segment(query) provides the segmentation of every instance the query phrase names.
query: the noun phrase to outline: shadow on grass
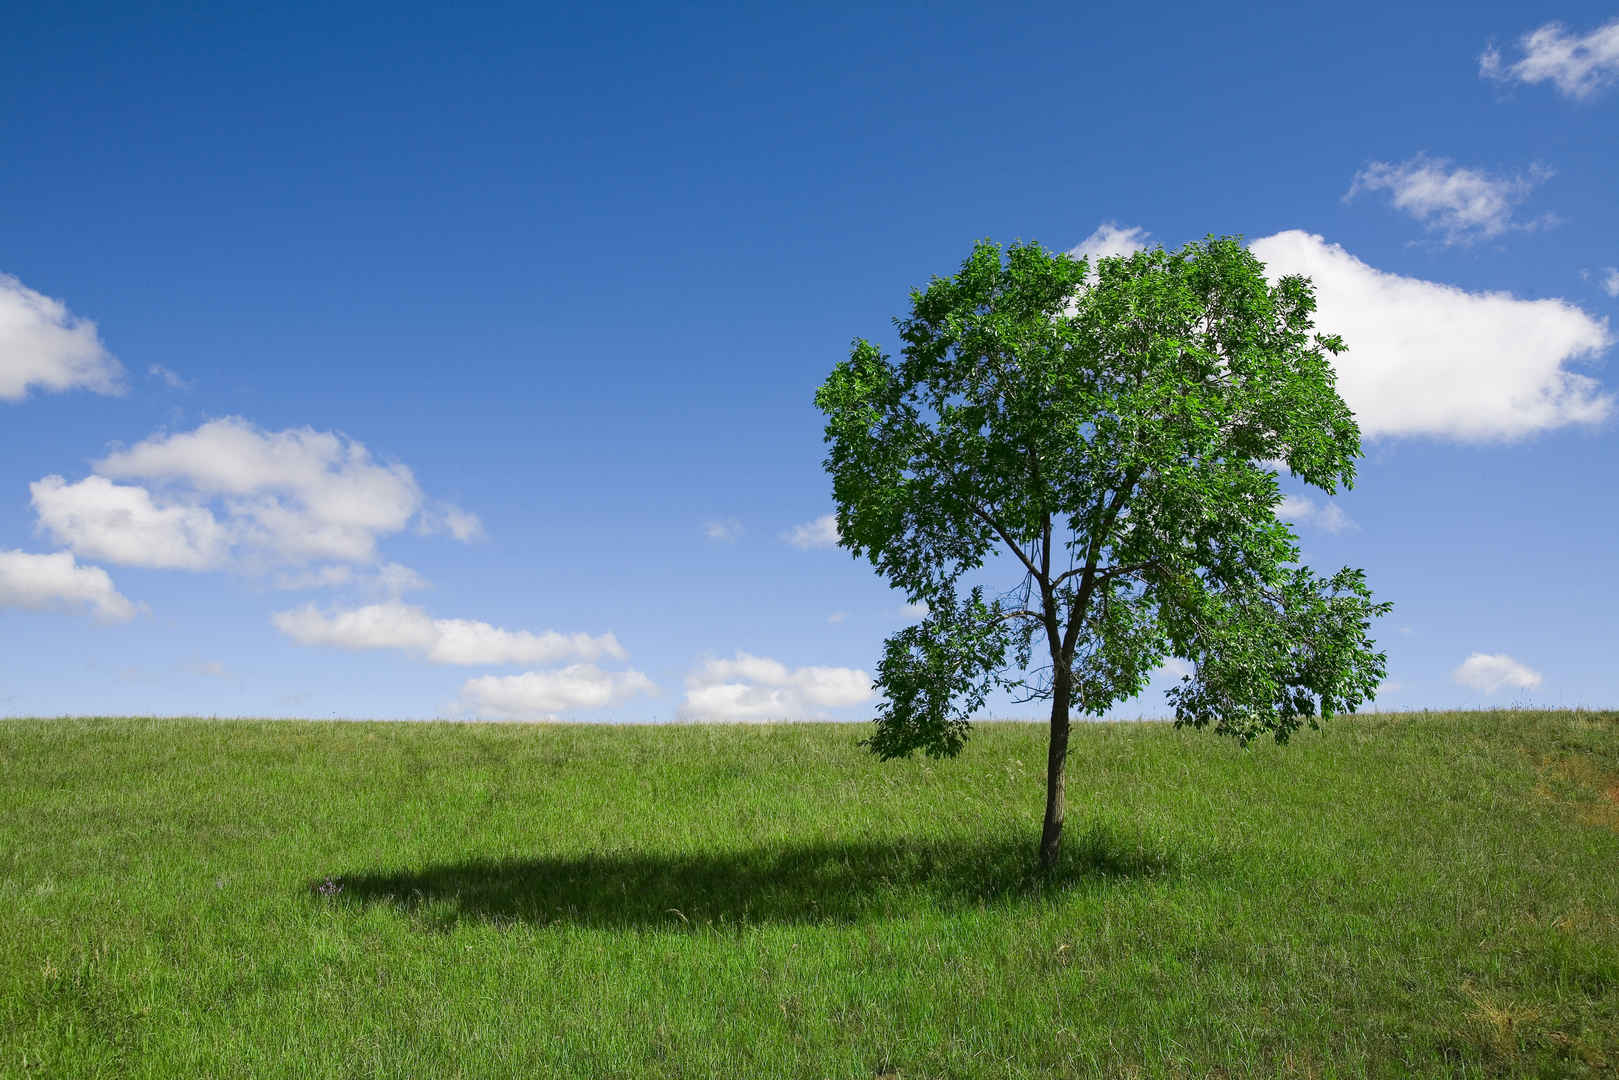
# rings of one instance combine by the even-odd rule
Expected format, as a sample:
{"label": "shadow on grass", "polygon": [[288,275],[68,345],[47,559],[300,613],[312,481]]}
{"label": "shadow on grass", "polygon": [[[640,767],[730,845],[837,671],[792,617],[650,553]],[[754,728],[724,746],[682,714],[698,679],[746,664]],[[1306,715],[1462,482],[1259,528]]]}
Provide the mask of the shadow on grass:
{"label": "shadow on grass", "polygon": [[1029,836],[971,843],[882,841],[769,846],[711,853],[630,853],[458,862],[412,870],[360,872],[309,884],[311,891],[341,905],[386,904],[410,913],[431,929],[448,930],[463,921],[558,923],[599,927],[679,929],[684,926],[858,921],[922,911],[1019,902],[1052,896],[1076,887],[1110,885],[1177,872],[1179,859],[1099,826],[1065,838],[1063,856],[1052,875],[1039,872]]}

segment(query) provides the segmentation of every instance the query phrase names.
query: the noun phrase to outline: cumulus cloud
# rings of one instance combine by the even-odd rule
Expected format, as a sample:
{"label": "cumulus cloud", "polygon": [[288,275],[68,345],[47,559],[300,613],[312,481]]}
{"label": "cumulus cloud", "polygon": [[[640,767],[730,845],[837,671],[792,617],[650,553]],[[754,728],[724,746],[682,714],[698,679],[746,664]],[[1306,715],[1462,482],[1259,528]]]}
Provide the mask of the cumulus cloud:
{"label": "cumulus cloud", "polygon": [[1306,497],[1289,495],[1284,497],[1278,511],[1280,518],[1298,524],[1315,526],[1333,534],[1355,526],[1337,504],[1323,501],[1320,505]]}
{"label": "cumulus cloud", "polygon": [[54,610],[89,611],[98,621],[113,622],[127,621],[135,615],[135,606],[117,591],[106,571],[97,567],[78,565],[71,553],[31,554],[16,550],[0,551],[0,608],[10,607],[36,611]]}
{"label": "cumulus cloud", "polygon": [[1469,168],[1450,168],[1447,159],[1429,160],[1423,153],[1397,165],[1374,160],[1357,174],[1343,200],[1347,201],[1363,190],[1389,190],[1395,208],[1402,210],[1430,229],[1444,232],[1446,244],[1467,244],[1480,237],[1492,238],[1510,230],[1528,230],[1559,223],[1553,214],[1519,224],[1511,219],[1516,207],[1538,183],[1554,175],[1553,171],[1539,164],[1532,165],[1529,177],[1495,177]]}
{"label": "cumulus cloud", "polygon": [[1097,279],[1096,262],[1101,257],[1127,256],[1146,249],[1145,238],[1151,234],[1140,227],[1125,228],[1113,221],[1106,221],[1066,253],[1076,258],[1090,258],[1088,280],[1093,282]]}
{"label": "cumulus cloud", "polygon": [[1375,269],[1318,235],[1292,229],[1253,242],[1249,248],[1264,264],[1271,283],[1290,273],[1311,277],[1318,302],[1312,321],[1320,332],[1342,334],[1348,349],[1334,360],[1339,390],[1366,436],[1431,436],[1474,442],[1510,440],[1575,423],[1598,423],[1612,414],[1613,398],[1594,378],[1565,370],[1565,363],[1601,353],[1614,343],[1606,318],[1597,320],[1566,300],[1521,300],[1506,292],[1477,292]]}
{"label": "cumulus cloud", "polygon": [[555,721],[562,712],[583,709],[597,709],[620,703],[638,695],[657,695],[657,687],[644,673],[633,670],[606,672],[591,664],[575,664],[557,670],[528,672],[511,676],[487,676],[470,679],[463,685],[457,705],[460,710],[511,721]]}
{"label": "cumulus cloud", "polygon": [[414,515],[467,541],[482,529],[475,516],[443,503],[424,511],[424,497],[408,466],[375,462],[364,445],[336,433],[300,428],[269,433],[236,416],[205,423],[193,431],[152,437],[93,463],[93,475],[72,485],[56,475],[32,485],[40,525],[81,553],[129,565],[206,569],[229,565],[257,571],[272,565],[317,562],[368,564],[379,561],[378,540],[404,529]]}
{"label": "cumulus cloud", "polygon": [[56,474],[30,484],[32,503],[40,525],[56,539],[79,554],[127,566],[198,570],[220,566],[227,556],[231,542],[230,532],[206,507],[181,503],[159,504],[144,487],[116,484],[102,476],[92,476],[72,485]]}
{"label": "cumulus cloud", "polygon": [[838,544],[839,536],[835,514],[829,513],[817,518],[810,522],[800,524],[781,534],[783,540],[799,549],[824,548],[834,547]]}
{"label": "cumulus cloud", "polygon": [[1550,22],[1519,38],[1525,55],[1515,63],[1503,67],[1500,53],[1491,43],[1479,57],[1479,76],[1503,82],[1516,81],[1532,85],[1549,81],[1568,97],[1583,101],[1614,80],[1619,73],[1619,18],[1580,37],[1568,36],[1561,23]]}
{"label": "cumulus cloud", "polygon": [[100,340],[95,322],[72,315],[65,304],[24,286],[16,277],[0,274],[0,401],[21,401],[33,386],[48,392],[82,388],[105,394],[122,393],[123,368]]}
{"label": "cumulus cloud", "polygon": [[395,649],[416,654],[436,663],[467,665],[543,663],[569,657],[592,659],[605,655],[621,659],[627,655],[611,632],[595,637],[582,633],[564,634],[549,630],[540,634],[502,629],[485,622],[460,619],[433,619],[424,609],[396,601],[325,613],[312,605],[271,615],[272,625],[299,644],[313,646],[333,646],[348,649]]}
{"label": "cumulus cloud", "polygon": [[704,522],[704,533],[707,539],[723,542],[734,542],[743,533],[743,527],[740,521],[733,517],[722,519]]}
{"label": "cumulus cloud", "polygon": [[1526,689],[1536,687],[1543,681],[1540,674],[1505,654],[1487,654],[1474,652],[1452,672],[1453,679],[1459,684],[1488,693],[1493,693],[1506,686]]}
{"label": "cumulus cloud", "polygon": [[931,612],[930,606],[924,601],[905,603],[899,609],[899,613],[902,617],[912,620],[925,619]]}
{"label": "cumulus cloud", "polygon": [[862,670],[833,667],[802,667],[791,670],[778,661],[739,651],[732,660],[709,660],[686,677],[686,697],[679,710],[681,720],[705,722],[798,720],[817,718],[814,708],[852,706],[871,699],[876,694],[869,675]]}
{"label": "cumulus cloud", "polygon": [[1619,268],[1613,267],[1607,267],[1601,285],[1605,292],[1611,297],[1619,298]]}

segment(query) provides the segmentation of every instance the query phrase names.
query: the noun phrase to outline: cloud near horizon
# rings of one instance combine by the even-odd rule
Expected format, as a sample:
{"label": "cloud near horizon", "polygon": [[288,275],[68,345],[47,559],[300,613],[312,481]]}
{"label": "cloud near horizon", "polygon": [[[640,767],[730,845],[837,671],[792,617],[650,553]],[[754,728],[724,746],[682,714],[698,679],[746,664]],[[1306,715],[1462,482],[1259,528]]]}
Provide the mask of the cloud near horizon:
{"label": "cloud near horizon", "polygon": [[628,655],[611,632],[594,637],[584,633],[564,634],[553,631],[540,633],[506,630],[481,621],[432,618],[424,609],[398,601],[324,613],[312,605],[272,614],[271,624],[301,646],[330,646],[351,650],[392,649],[414,654],[436,664],[491,665],[550,662],[567,657],[594,659],[603,655],[624,660]]}
{"label": "cloud near horizon", "polygon": [[1488,693],[1493,693],[1508,686],[1524,689],[1536,687],[1542,682],[1541,674],[1505,654],[1487,654],[1474,652],[1452,672],[1452,679],[1459,684]]}
{"label": "cloud near horizon", "polygon": [[408,466],[375,462],[364,445],[340,434],[303,427],[269,433],[238,416],[207,422],[191,432],[155,436],[92,463],[92,475],[71,484],[59,475],[47,476],[29,486],[40,526],[78,553],[124,565],[191,570],[234,569],[252,573],[274,567],[322,562],[365,565],[381,563],[378,541],[403,530],[414,518],[422,531],[445,531],[465,542],[483,532],[476,516],[446,503],[428,503]]}
{"label": "cloud near horizon", "polygon": [[22,284],[16,277],[0,273],[0,401],[18,402],[26,398],[33,387],[47,392],[86,389],[103,394],[117,395],[124,391],[122,366],[100,341],[96,322],[73,315],[63,302],[44,295]]}
{"label": "cloud near horizon", "polygon": [[644,673],[634,670],[612,672],[604,671],[591,664],[574,664],[557,670],[528,672],[510,676],[486,676],[470,679],[463,686],[454,711],[514,722],[555,722],[563,712],[604,708],[640,695],[657,696],[658,688]]}
{"label": "cloud near horizon", "polygon": [[818,708],[856,705],[874,698],[876,692],[869,675],[863,670],[837,667],[802,667],[791,670],[779,661],[739,651],[732,660],[709,660],[686,677],[686,698],[678,710],[681,720],[704,722],[764,722],[820,719]]}

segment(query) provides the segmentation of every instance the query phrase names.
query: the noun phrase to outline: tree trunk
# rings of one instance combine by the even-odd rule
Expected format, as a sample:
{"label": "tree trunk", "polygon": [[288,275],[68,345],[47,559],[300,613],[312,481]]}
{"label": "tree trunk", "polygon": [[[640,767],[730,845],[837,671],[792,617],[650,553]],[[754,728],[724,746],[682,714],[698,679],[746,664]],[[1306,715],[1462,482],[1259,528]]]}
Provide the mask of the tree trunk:
{"label": "tree trunk", "polygon": [[1051,870],[1056,864],[1059,852],[1065,805],[1065,769],[1070,725],[1069,714],[1069,687],[1067,677],[1054,678],[1048,755],[1047,798],[1045,815],[1039,853],[1042,869]]}

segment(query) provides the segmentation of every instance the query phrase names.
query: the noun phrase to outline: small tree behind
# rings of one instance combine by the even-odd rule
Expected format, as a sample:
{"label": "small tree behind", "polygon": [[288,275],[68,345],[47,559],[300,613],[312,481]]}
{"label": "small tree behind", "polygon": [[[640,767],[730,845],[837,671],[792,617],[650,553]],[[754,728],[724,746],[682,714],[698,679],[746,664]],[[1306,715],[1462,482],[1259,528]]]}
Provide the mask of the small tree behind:
{"label": "small tree behind", "polygon": [[[1323,352],[1343,352],[1340,336],[1306,338],[1315,304],[1308,279],[1294,275],[1268,287],[1261,263],[1235,238],[1209,238],[1168,256],[1160,249],[1098,260],[1098,281],[1086,287],[1088,261],[1026,245],[978,244],[957,275],[911,293],[911,318],[896,322],[904,345],[899,363],[860,338],[819,390],[841,544],[930,612],[886,641],[876,683],[884,698],[868,747],[882,758],[956,755],[968,737],[970,718],[996,686],[1051,701],[1046,810],[1039,850],[1042,865],[1053,866],[1059,852],[1071,710],[1094,716],[1142,691],[1166,656],[1190,661],[1193,671],[1169,692],[1177,723],[1249,740],[1269,731],[1281,743],[1296,729],[1368,701],[1386,669],[1366,631],[1392,605],[1372,603],[1362,571],[1345,569],[1327,579],[1299,565],[1295,535],[1275,514],[1281,499],[1271,461],[1328,493],[1353,484],[1360,433]],[[1015,556],[1024,571],[1021,585],[989,603],[980,586],[961,597],[957,582],[999,548]]]}

